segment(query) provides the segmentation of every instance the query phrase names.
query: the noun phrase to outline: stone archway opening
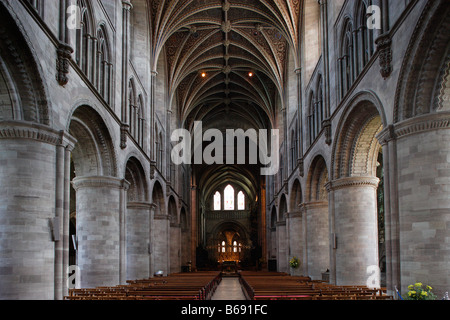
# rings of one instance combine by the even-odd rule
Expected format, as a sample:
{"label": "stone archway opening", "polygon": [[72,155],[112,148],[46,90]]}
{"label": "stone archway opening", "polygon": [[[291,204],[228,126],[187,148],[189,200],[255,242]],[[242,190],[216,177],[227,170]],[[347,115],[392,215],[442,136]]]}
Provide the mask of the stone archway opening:
{"label": "stone archway opening", "polygon": [[367,285],[368,277],[367,270],[375,270],[376,276],[371,286],[380,287],[384,277],[381,273],[384,269],[384,213],[384,177],[382,148],[376,136],[383,130],[383,119],[374,103],[368,98],[359,97],[345,117],[334,150],[332,181],[327,186],[331,194],[333,211],[331,231],[332,243],[332,270],[331,277],[338,284],[355,284]]}

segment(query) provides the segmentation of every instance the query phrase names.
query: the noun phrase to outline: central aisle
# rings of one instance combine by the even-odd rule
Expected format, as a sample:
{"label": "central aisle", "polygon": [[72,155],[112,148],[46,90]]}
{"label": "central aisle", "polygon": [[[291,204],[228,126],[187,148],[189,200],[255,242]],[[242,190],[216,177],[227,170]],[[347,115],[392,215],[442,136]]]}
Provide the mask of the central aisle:
{"label": "central aisle", "polygon": [[221,283],[220,283],[211,299],[212,300],[246,300],[244,293],[243,293],[241,285],[238,277],[223,277]]}

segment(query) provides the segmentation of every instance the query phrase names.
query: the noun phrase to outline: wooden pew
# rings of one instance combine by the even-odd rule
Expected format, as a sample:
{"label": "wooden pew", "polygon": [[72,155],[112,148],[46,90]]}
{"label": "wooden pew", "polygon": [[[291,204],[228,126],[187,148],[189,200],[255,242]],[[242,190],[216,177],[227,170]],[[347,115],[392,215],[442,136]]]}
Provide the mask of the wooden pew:
{"label": "wooden pew", "polygon": [[279,274],[267,272],[240,272],[240,280],[247,297],[251,300],[379,300],[392,299],[392,297],[386,295],[386,288],[377,289],[373,289],[363,286],[337,286],[331,285],[322,281],[314,281],[307,277],[292,277],[283,273]]}
{"label": "wooden pew", "polygon": [[69,291],[69,296],[64,298],[67,300],[204,300],[209,299],[221,280],[221,272],[201,272],[189,274],[188,273],[172,274],[166,277],[134,280],[129,280],[126,285],[120,285],[113,287],[101,287],[86,289],[73,289]]}

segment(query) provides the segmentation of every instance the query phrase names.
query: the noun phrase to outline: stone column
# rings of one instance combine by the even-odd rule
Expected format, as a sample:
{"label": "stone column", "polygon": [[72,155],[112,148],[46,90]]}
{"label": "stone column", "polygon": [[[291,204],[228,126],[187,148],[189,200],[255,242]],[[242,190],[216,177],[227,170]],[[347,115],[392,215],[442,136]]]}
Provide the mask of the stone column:
{"label": "stone column", "polygon": [[170,273],[169,262],[170,264],[170,251],[169,240],[170,234],[169,230],[170,224],[170,217],[166,214],[159,214],[155,213],[153,220],[153,227],[152,231],[153,249],[152,251],[154,268],[154,272],[163,271],[165,276]]}
{"label": "stone column", "polygon": [[276,223],[277,249],[278,252],[277,257],[277,271],[282,272],[289,272],[289,264],[288,266],[289,259],[287,254],[287,250],[286,227],[286,221],[280,221]]}
{"label": "stone column", "polygon": [[176,273],[181,271],[180,257],[181,253],[181,224],[174,222],[170,222],[170,238],[169,242],[170,256],[170,266],[169,273]]}
{"label": "stone column", "polygon": [[289,227],[289,236],[288,240],[289,248],[289,260],[293,257],[297,257],[301,263],[298,269],[290,269],[292,276],[298,276],[302,274],[303,262],[304,264],[303,257],[303,235],[302,216],[302,212],[298,211],[294,211],[296,212],[291,212],[287,213],[287,223]]}
{"label": "stone column", "polygon": [[102,286],[114,286],[124,281],[125,263],[124,227],[125,215],[124,194],[130,184],[124,180],[113,177],[90,176],[75,178],[72,183],[76,192],[77,216],[78,260],[78,266],[80,270],[80,288],[88,288]]}
{"label": "stone column", "polygon": [[377,177],[346,177],[328,183],[327,188],[330,192],[334,193],[333,197],[334,201],[333,219],[336,244],[332,240],[334,249],[333,264],[330,268],[335,268],[335,270],[331,270],[330,276],[335,276],[335,283],[338,285],[367,285],[368,275],[368,266],[378,266],[378,244],[377,221],[377,203],[376,192],[379,181]]}
{"label": "stone column", "polygon": [[190,205],[191,215],[191,246],[190,253],[193,271],[194,270],[196,269],[196,256],[198,241],[197,224],[198,226],[197,215],[197,187],[195,183],[195,177],[192,177],[193,181],[191,187],[191,201]]}
{"label": "stone column", "polygon": [[149,224],[150,226],[151,204],[146,202],[129,202],[127,205],[127,216],[126,220],[127,236],[127,280],[148,278],[150,274],[150,262],[149,258],[150,250],[150,231]]}
{"label": "stone column", "polygon": [[[66,145],[65,134],[42,125],[23,121],[1,121],[0,127],[0,299],[9,299],[13,300],[24,299],[36,299],[53,300],[57,296],[61,296],[61,288],[63,276],[62,263],[62,246],[57,242],[62,240],[60,236],[61,232],[60,225],[62,218],[64,178],[64,150],[57,151],[57,145]],[[57,182],[60,189],[56,190]]]}
{"label": "stone column", "polygon": [[329,269],[330,260],[329,257],[329,231],[328,208],[328,202],[324,201],[317,202],[305,203],[303,207],[305,218],[305,227],[306,233],[305,233],[307,256],[307,261],[305,261],[307,274],[309,276],[314,280],[322,280],[322,273]]}
{"label": "stone column", "polygon": [[56,148],[55,203],[55,217],[52,222],[53,236],[55,243],[55,300],[61,300],[68,295],[67,277],[67,273],[69,265],[69,240],[70,202],[70,157],[75,144],[75,139],[62,130],[60,140]]}
{"label": "stone column", "polygon": [[382,147],[383,156],[384,184],[384,203],[385,211],[384,215],[385,235],[386,269],[386,280],[387,294],[392,296],[396,294],[395,287],[400,288],[400,257],[399,234],[398,202],[397,173],[397,156],[395,135],[394,130],[394,126],[390,125],[376,136]]}
{"label": "stone column", "polygon": [[450,286],[450,184],[450,118],[449,113],[443,113],[420,116],[395,124],[395,131],[397,155],[398,199],[399,218],[398,216],[400,253],[401,293],[407,292],[407,286],[419,282],[430,285],[440,299]]}

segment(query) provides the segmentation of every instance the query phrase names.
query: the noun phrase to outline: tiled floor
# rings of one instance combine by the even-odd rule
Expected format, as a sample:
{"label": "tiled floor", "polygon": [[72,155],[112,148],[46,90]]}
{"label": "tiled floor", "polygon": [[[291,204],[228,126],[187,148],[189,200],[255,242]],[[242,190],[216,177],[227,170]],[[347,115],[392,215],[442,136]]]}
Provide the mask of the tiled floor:
{"label": "tiled floor", "polygon": [[246,300],[241,286],[237,277],[224,277],[215,292],[211,300]]}

